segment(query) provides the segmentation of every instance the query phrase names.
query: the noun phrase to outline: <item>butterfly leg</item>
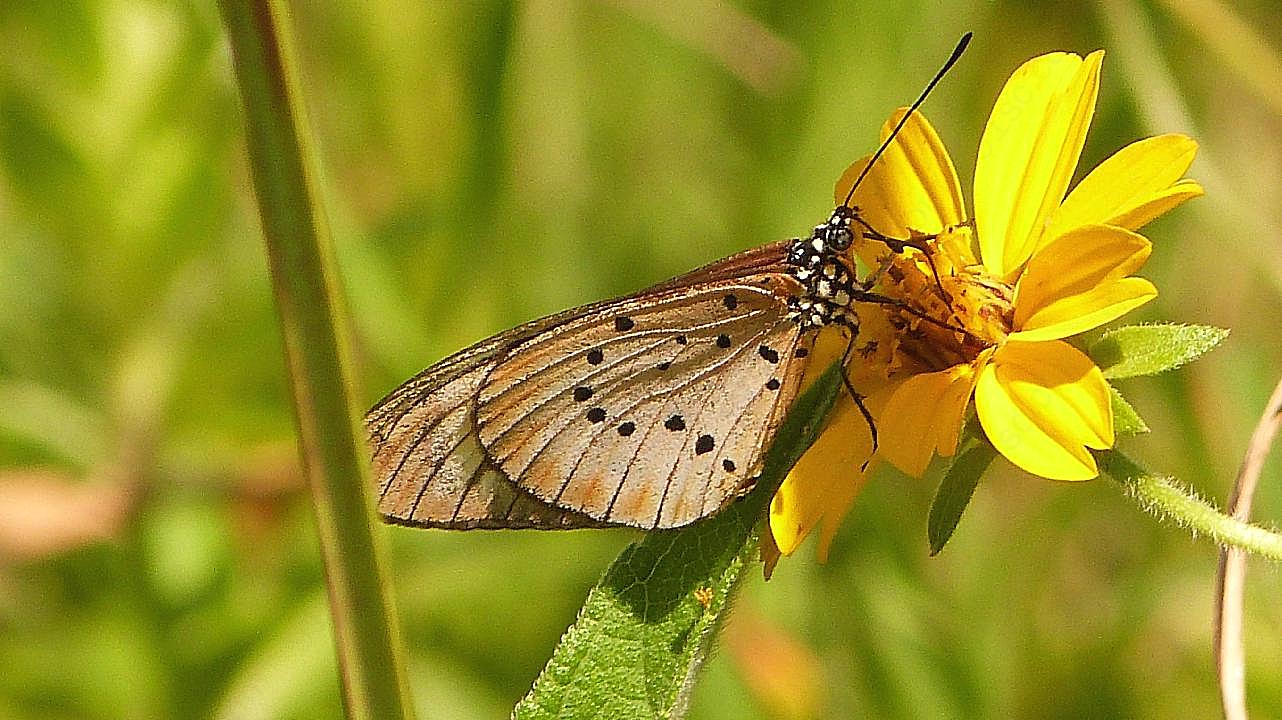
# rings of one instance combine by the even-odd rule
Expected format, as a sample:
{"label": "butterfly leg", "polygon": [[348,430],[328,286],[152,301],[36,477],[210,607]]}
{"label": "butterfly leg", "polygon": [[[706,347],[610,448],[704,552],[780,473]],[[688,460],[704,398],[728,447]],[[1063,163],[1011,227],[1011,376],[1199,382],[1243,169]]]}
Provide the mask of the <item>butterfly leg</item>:
{"label": "butterfly leg", "polygon": [[863,227],[865,236],[882,243],[895,253],[900,253],[909,248],[917,250],[922,253],[931,271],[941,295],[948,299],[944,289],[928,243],[938,238],[938,234],[924,235],[911,239],[894,238],[879,232],[859,216],[854,217]]}
{"label": "butterfly leg", "polygon": [[942,328],[965,335],[981,342],[981,338],[976,338],[966,329],[952,325],[931,316],[915,308],[901,300],[869,291],[862,292],[856,297],[856,301],[892,306],[902,310]]}
{"label": "butterfly leg", "polygon": [[858,323],[843,317],[836,322],[848,333],[848,342],[840,363],[840,370],[844,387],[865,420],[870,432],[872,448],[868,458],[861,464],[861,472],[865,470],[878,449],[878,432],[874,418],[864,402],[865,396],[855,390],[846,370],[848,360],[855,347],[855,342],[858,335]]}
{"label": "butterfly leg", "polygon": [[869,273],[869,275],[857,283],[858,288],[864,292],[870,291],[893,263],[894,259],[894,255],[886,255],[881,261],[877,269]]}

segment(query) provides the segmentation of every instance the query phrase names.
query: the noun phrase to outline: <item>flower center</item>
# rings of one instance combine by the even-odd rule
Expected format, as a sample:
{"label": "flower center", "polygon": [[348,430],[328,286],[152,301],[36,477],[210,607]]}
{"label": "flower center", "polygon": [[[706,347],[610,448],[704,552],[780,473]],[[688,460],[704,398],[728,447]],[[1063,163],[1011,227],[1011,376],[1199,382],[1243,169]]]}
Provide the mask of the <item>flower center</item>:
{"label": "flower center", "polygon": [[1013,310],[1013,287],[987,273],[971,252],[971,230],[965,226],[949,229],[935,238],[924,239],[930,251],[929,260],[920,250],[901,253],[882,252],[875,267],[884,267],[879,285],[883,293],[904,305],[885,305],[891,324],[898,332],[898,351],[907,360],[933,371],[972,361],[986,348],[999,344],[1012,332]]}

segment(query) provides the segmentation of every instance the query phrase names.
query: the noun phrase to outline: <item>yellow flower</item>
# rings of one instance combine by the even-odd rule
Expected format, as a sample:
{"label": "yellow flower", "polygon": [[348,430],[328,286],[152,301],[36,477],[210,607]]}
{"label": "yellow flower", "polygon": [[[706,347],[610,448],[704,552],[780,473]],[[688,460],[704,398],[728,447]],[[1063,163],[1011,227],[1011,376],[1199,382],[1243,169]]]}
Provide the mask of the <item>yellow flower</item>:
{"label": "yellow flower", "polygon": [[[971,396],[986,437],[1009,461],[1035,475],[1058,480],[1086,480],[1099,474],[1090,449],[1107,449],[1115,442],[1109,388],[1098,366],[1064,339],[1098,327],[1155,298],[1157,289],[1146,280],[1132,276],[1146,261],[1152,245],[1134,230],[1203,191],[1196,181],[1181,179],[1196,153],[1196,142],[1182,135],[1163,135],[1133,143],[1110,157],[1067,193],[1095,107],[1102,50],[1085,57],[1057,52],[1029,60],[1012,75],[1000,94],[981,139],[975,171],[973,219],[968,215],[952,160],[928,120],[916,112],[857,189],[852,200],[868,227],[887,237],[912,240],[930,251],[896,253],[870,235],[855,246],[863,262],[881,272],[877,291],[902,304],[860,307],[860,344],[871,338],[874,352],[855,354],[847,370],[876,420],[880,441],[876,456],[918,477],[934,455],[953,456]],[[770,528],[778,551],[789,555],[813,528],[821,525],[820,555],[824,556],[836,527],[864,481],[872,448],[867,426],[849,398],[841,399],[822,437],[791,472],[772,502]],[[869,159],[864,158],[847,170],[835,191],[839,203]],[[845,339],[825,339],[829,358],[841,357]],[[904,114],[901,108],[883,125],[883,141]]]}

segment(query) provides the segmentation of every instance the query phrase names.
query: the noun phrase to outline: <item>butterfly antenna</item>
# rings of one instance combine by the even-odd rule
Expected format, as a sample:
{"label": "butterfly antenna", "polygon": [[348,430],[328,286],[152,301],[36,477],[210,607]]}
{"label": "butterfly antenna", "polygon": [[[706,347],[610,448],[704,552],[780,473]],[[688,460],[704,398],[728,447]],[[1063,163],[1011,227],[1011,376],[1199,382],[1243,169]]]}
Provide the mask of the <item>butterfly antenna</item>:
{"label": "butterfly antenna", "polygon": [[873,166],[890,145],[911,116],[921,105],[936,86],[959,59],[967,47],[973,36],[972,32],[967,32],[961,38],[950,56],[909,109],[899,121],[885,141],[879,147],[857,177],[842,204],[849,207],[855,191]]}

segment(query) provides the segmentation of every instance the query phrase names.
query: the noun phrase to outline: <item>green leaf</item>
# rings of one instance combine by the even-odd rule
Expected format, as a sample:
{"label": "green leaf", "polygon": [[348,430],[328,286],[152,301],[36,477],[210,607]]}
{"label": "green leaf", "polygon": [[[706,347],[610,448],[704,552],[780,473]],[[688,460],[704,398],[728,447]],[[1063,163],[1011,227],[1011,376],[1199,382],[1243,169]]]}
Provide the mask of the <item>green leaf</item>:
{"label": "green leaf", "polygon": [[940,552],[950,538],[971,498],[980,478],[998,454],[991,444],[984,439],[958,455],[953,461],[940,484],[931,506],[928,522],[928,536],[931,556]]}
{"label": "green leaf", "polygon": [[1119,436],[1129,436],[1148,433],[1150,429],[1136,411],[1114,386],[1109,385],[1111,400],[1112,412],[1114,419],[1115,433]]}
{"label": "green leaf", "polygon": [[1129,326],[1107,332],[1089,348],[1089,354],[1107,377],[1115,379],[1155,374],[1178,367],[1199,357],[1215,347],[1228,336],[1229,330],[1209,326],[1164,324]]}
{"label": "green leaf", "polygon": [[787,472],[817,438],[842,382],[839,367],[834,364],[794,405],[768,453],[760,480],[747,496],[711,518],[681,529],[651,532],[623,551],[588,597],[573,626],[566,633],[528,695],[515,707],[514,718],[670,718],[683,716],[695,675],[707,654],[738,581],[757,553],[758,543],[754,529]]}

